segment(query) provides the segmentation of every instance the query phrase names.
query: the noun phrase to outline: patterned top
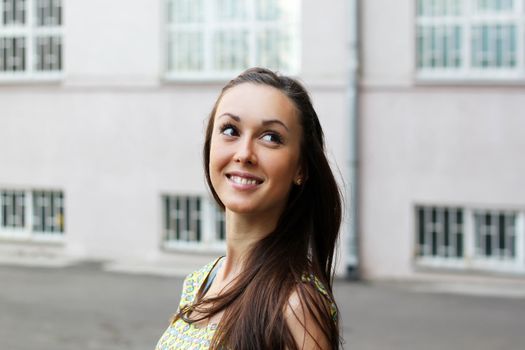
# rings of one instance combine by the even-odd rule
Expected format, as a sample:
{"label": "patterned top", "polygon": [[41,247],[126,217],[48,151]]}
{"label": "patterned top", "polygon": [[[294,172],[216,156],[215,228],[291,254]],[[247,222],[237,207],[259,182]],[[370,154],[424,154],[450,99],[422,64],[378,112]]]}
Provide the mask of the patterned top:
{"label": "patterned top", "polygon": [[[156,346],[155,350],[205,350],[209,349],[211,342],[217,328],[217,324],[209,324],[206,326],[197,326],[194,324],[189,324],[179,318],[168,327],[161,337]],[[221,258],[219,258],[202,267],[202,268],[188,275],[184,280],[181,298],[177,312],[185,306],[193,303],[203,283]],[[305,275],[302,279],[305,282],[313,282],[319,292],[330,300],[328,292],[319,280],[314,276]],[[334,303],[330,302],[332,316],[336,321],[337,315],[337,310]]]}

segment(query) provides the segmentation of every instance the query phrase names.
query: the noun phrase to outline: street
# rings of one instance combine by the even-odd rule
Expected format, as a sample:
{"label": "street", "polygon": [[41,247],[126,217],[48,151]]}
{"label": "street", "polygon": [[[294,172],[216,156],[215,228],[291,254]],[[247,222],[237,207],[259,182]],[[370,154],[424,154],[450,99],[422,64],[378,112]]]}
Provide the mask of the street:
{"label": "street", "polygon": [[[125,350],[152,350],[177,306],[182,278],[106,272],[99,263],[83,263],[63,268],[0,266],[0,350],[63,350],[68,349]],[[336,297],[341,311],[344,349],[367,350],[457,349],[496,350],[522,350],[525,346],[525,299],[521,297],[470,295],[438,292],[419,284],[395,282],[359,283],[338,280],[335,286]]]}

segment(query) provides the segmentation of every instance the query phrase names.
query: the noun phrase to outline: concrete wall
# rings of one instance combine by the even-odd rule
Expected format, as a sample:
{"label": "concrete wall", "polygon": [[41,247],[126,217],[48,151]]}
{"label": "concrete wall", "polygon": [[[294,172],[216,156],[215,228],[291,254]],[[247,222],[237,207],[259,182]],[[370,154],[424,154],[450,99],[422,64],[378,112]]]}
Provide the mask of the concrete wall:
{"label": "concrete wall", "polygon": [[362,49],[363,75],[360,94],[361,147],[361,247],[365,276],[374,278],[414,276],[415,225],[413,211],[415,204],[479,206],[498,209],[525,208],[525,164],[523,160],[525,121],[525,86],[512,86],[502,83],[496,85],[464,84],[432,84],[419,82],[414,79],[414,1],[370,0],[362,3]]}
{"label": "concrete wall", "polygon": [[[50,245],[0,240],[2,255],[17,255],[38,251],[55,255],[123,261],[144,261],[176,264],[190,263],[189,270],[209,260],[216,252],[194,254],[162,251],[160,247],[162,231],[161,194],[206,194],[201,162],[204,122],[224,82],[177,83],[164,81],[162,77],[163,37],[163,15],[161,1],[69,1],[65,8],[65,78],[59,83],[0,83],[0,188],[48,188],[64,190],[66,230],[64,245]],[[306,1],[302,13],[302,70],[299,77],[310,90],[326,134],[331,159],[341,172],[341,178],[346,177],[347,133],[343,127],[346,119],[345,53],[346,28],[345,5],[340,3],[332,8]],[[328,18],[332,26],[325,26]]]}

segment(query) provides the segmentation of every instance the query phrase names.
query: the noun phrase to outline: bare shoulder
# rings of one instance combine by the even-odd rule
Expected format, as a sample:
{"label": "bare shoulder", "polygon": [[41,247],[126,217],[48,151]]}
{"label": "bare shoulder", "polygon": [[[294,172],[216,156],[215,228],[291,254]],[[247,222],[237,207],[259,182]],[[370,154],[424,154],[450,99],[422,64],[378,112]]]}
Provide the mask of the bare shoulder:
{"label": "bare shoulder", "polygon": [[326,327],[321,326],[326,325],[327,313],[329,309],[328,301],[320,295],[311,285],[302,285],[306,288],[297,288],[291,293],[284,311],[286,321],[292,335],[299,349],[310,350],[330,350],[331,348],[329,337]]}

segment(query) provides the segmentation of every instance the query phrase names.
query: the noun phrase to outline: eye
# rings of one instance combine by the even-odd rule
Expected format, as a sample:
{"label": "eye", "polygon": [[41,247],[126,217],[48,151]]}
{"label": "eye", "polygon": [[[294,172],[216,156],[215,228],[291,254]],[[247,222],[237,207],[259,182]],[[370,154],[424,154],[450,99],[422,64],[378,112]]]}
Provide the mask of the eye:
{"label": "eye", "polygon": [[267,142],[268,142],[276,144],[282,144],[283,142],[282,136],[275,132],[268,132],[264,134],[261,139]]}
{"label": "eye", "polygon": [[227,136],[238,136],[238,132],[236,127],[233,125],[228,123],[223,125],[222,125],[220,129],[220,133]]}

